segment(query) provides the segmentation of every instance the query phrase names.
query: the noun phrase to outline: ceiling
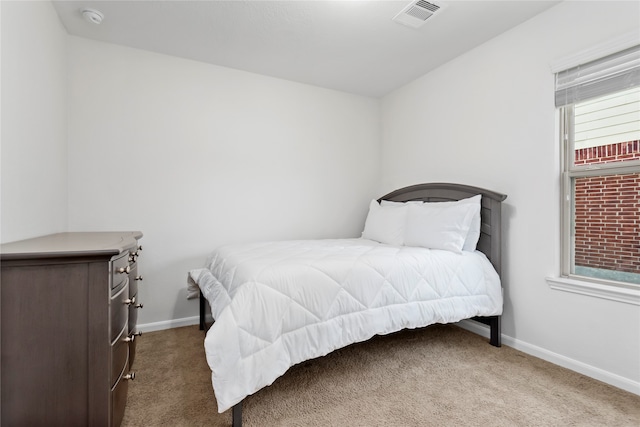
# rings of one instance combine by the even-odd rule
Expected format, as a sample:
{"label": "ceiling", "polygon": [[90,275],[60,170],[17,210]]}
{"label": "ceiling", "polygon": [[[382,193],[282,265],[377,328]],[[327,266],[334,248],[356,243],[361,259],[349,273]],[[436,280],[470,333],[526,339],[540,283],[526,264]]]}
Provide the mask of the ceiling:
{"label": "ceiling", "polygon": [[[375,1],[344,0],[340,1],[313,0],[259,1],[165,0],[79,0],[69,1],[53,0],[54,7],[69,34],[194,60],[371,97],[380,97],[536,15],[560,2],[536,0],[488,1],[429,0],[442,8],[416,30],[395,22],[391,19],[408,4],[409,0]],[[97,9],[105,15],[99,26],[83,19],[81,10],[86,7]]]}

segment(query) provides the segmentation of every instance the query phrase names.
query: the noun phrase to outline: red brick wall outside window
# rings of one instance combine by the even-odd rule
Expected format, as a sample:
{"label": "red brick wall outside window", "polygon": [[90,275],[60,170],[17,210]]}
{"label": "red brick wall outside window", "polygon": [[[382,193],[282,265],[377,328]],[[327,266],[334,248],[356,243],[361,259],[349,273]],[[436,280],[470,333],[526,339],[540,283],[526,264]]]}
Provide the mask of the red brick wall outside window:
{"label": "red brick wall outside window", "polygon": [[[574,262],[576,266],[581,266],[640,274],[640,174],[631,174],[575,178],[575,255]],[[632,141],[575,150],[575,165],[618,162],[640,159],[640,141]]]}

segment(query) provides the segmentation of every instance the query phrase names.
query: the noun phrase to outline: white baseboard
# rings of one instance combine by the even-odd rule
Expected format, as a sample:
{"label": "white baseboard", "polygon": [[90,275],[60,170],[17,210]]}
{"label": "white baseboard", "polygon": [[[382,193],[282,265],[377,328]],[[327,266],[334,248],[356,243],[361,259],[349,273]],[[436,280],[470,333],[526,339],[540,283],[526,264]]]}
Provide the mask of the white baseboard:
{"label": "white baseboard", "polygon": [[[143,332],[151,332],[170,329],[175,328],[195,325],[199,325],[199,316],[187,317],[189,318],[176,319],[165,321],[155,322],[144,324],[138,324],[137,329]],[[205,321],[209,323],[213,323],[213,319],[210,313],[205,313]]]}
{"label": "white baseboard", "polygon": [[151,332],[175,328],[187,326],[195,325],[199,324],[199,316],[194,316],[192,317],[164,321],[142,324],[138,324],[137,327],[138,330],[143,332]]}
{"label": "white baseboard", "polygon": [[[635,394],[640,396],[640,383],[618,375],[584,363],[550,351],[545,349],[502,334],[502,341],[503,344],[525,353],[579,373]],[[462,328],[470,331],[487,338],[489,337],[489,327],[473,321],[468,320],[464,320],[456,324]]]}

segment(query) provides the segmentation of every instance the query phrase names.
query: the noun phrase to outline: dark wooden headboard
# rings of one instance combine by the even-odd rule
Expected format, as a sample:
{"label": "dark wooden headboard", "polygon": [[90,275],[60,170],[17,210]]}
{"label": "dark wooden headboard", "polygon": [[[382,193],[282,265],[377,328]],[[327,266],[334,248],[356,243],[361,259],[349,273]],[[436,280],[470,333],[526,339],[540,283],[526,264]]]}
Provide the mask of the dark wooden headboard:
{"label": "dark wooden headboard", "polygon": [[399,189],[383,196],[377,201],[386,200],[400,202],[415,201],[434,202],[455,201],[482,194],[481,211],[481,234],[477,248],[486,255],[500,276],[501,272],[501,204],[507,196],[493,191],[471,186],[449,183],[427,183],[419,184]]}

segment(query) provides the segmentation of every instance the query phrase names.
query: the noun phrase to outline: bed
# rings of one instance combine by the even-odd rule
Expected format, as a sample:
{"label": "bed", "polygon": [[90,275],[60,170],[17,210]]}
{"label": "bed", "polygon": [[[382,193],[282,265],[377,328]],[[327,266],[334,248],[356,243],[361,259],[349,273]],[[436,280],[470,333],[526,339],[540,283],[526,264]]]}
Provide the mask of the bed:
{"label": "bed", "polygon": [[439,323],[453,323],[467,318],[489,325],[491,346],[501,346],[502,283],[500,279],[501,265],[501,203],[507,196],[485,189],[452,183],[427,183],[402,188],[372,201],[361,238],[264,242],[223,246],[212,253],[204,268],[191,270],[188,275],[189,292],[200,297],[200,328],[205,330],[205,309],[208,302],[214,322],[205,337],[205,351],[212,374],[212,382],[220,413],[232,408],[233,427],[242,426],[242,399],[269,385],[294,365],[377,335]]}

